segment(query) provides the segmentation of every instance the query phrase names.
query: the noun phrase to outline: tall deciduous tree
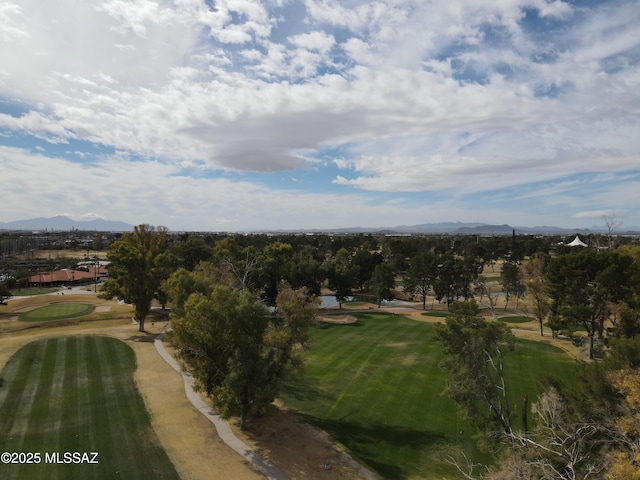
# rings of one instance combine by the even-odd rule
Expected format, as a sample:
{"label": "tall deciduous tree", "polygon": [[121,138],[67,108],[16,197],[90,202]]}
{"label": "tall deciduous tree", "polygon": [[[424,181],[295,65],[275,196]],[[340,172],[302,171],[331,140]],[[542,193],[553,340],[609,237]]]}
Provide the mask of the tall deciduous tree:
{"label": "tall deciduous tree", "polygon": [[502,289],[505,294],[505,310],[506,310],[511,297],[515,295],[516,297],[516,309],[518,300],[524,294],[525,288],[519,265],[509,262],[505,262],[502,267]]}
{"label": "tall deciduous tree", "polygon": [[104,284],[101,297],[110,299],[117,298],[133,305],[134,309],[134,317],[139,326],[139,331],[143,332],[145,319],[150,310],[152,301],[158,293],[161,283],[171,274],[171,265],[170,258],[167,254],[167,230],[163,227],[156,228],[147,224],[135,226],[133,234],[128,232],[112,244],[108,256],[110,262],[109,271],[110,279]]}
{"label": "tall deciduous tree", "polygon": [[359,248],[354,254],[352,258],[352,264],[356,267],[355,272],[355,283],[361,292],[367,283],[371,280],[375,268],[383,262],[383,258],[381,254],[377,252],[373,253],[364,248]]}
{"label": "tall deciduous tree", "polygon": [[191,271],[202,261],[208,261],[212,258],[213,254],[212,248],[208,246],[203,238],[195,235],[189,235],[185,240],[175,245],[174,250],[179,262],[181,266]]}
{"label": "tall deciduous tree", "polygon": [[514,344],[514,338],[509,328],[502,322],[486,322],[480,314],[478,304],[473,300],[466,302],[453,302],[449,307],[450,314],[445,323],[434,325],[436,336],[443,343],[446,356],[441,365],[451,376],[445,391],[458,405],[467,418],[482,431],[490,431],[492,426],[499,426],[507,436],[512,432],[510,408],[503,361],[503,350],[507,348],[512,349]]}
{"label": "tall deciduous tree", "polygon": [[418,254],[411,258],[409,264],[409,268],[403,280],[404,286],[404,291],[412,296],[417,295],[421,298],[423,310],[426,309],[426,300],[432,286],[436,278],[437,270],[437,262],[435,254],[430,251],[426,251]]}
{"label": "tall deciduous tree", "polygon": [[629,300],[631,293],[630,285],[633,278],[632,258],[626,255],[621,255],[616,252],[599,252],[592,250],[585,250],[578,253],[565,254],[551,259],[547,268],[548,291],[552,301],[551,310],[553,315],[558,317],[569,325],[582,325],[588,333],[589,341],[589,359],[594,357],[594,337],[602,337],[605,323],[611,313],[611,305]]}
{"label": "tall deciduous tree", "polygon": [[[532,405],[532,410],[535,420],[535,428],[527,434],[517,433],[511,436],[513,447],[520,447],[510,451],[511,455],[517,459],[521,471],[526,471],[529,475],[520,478],[559,480],[584,480],[592,478],[601,478],[606,466],[606,458],[603,454],[609,442],[608,438],[607,426],[595,421],[585,421],[577,416],[561,393],[553,387],[549,387],[541,396],[539,400]],[[518,478],[512,469],[510,478]],[[503,472],[503,479],[508,472]]]}
{"label": "tall deciduous tree", "polygon": [[275,301],[278,291],[278,287],[281,281],[285,280],[290,271],[294,252],[291,244],[277,241],[264,247],[260,259],[260,263],[264,292],[263,297],[268,305],[275,305]]}
{"label": "tall deciduous tree", "polygon": [[275,398],[282,378],[285,374],[302,364],[298,352],[307,339],[306,329],[317,310],[317,302],[309,301],[306,290],[294,291],[284,283],[277,297],[277,315],[273,315],[246,290],[241,291],[228,285],[214,284],[210,275],[200,269],[190,273],[183,269],[176,272],[167,283],[174,307],[172,314],[172,339],[182,360],[188,364],[198,387],[209,395],[223,416],[239,415],[241,419],[241,429],[245,427],[247,416],[252,409],[263,411]]}
{"label": "tall deciduous tree", "polygon": [[392,291],[395,284],[395,277],[393,269],[389,263],[383,262],[375,267],[370,283],[376,296],[378,307],[380,307],[382,301],[395,299]]}
{"label": "tall deciduous tree", "polygon": [[296,289],[306,287],[309,293],[315,295],[320,295],[321,291],[321,286],[324,279],[321,260],[317,256],[317,251],[309,245],[305,245],[298,251],[294,255],[294,260],[290,277],[292,287]]}
{"label": "tall deciduous tree", "polygon": [[352,263],[350,254],[344,247],[337,251],[335,256],[329,265],[328,272],[328,288],[333,291],[340,308],[342,308],[342,304],[348,297],[352,295],[352,289],[355,284],[356,274],[356,269]]}
{"label": "tall deciduous tree", "polygon": [[545,270],[548,259],[547,255],[539,254],[532,256],[524,266],[525,277],[524,282],[527,294],[525,305],[526,311],[532,313],[538,321],[540,330],[540,336],[544,335],[543,327],[550,310],[550,301],[547,292],[547,287],[545,279]]}

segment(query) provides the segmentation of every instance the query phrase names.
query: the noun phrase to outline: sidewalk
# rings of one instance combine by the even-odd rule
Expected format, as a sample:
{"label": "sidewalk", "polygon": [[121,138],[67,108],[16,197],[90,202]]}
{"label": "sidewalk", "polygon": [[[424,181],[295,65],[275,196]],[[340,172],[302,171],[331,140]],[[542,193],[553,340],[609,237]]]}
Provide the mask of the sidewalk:
{"label": "sidewalk", "polygon": [[252,464],[270,480],[289,480],[281,471],[261,457],[262,456],[236,437],[226,421],[221,417],[193,390],[194,379],[188,372],[183,371],[178,363],[166,350],[162,342],[163,334],[159,334],[154,341],[155,348],[163,359],[179,373],[183,376],[186,396],[194,406],[214,425],[220,438],[231,448]]}

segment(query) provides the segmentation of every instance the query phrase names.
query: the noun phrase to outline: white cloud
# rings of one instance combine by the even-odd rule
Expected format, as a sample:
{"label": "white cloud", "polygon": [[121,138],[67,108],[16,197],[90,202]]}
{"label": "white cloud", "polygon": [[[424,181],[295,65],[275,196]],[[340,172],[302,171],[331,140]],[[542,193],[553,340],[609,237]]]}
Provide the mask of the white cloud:
{"label": "white cloud", "polygon": [[580,219],[601,219],[605,216],[608,216],[614,214],[614,212],[606,210],[599,210],[595,211],[584,211],[578,212],[572,216],[573,218]]}
{"label": "white cloud", "polygon": [[287,39],[292,44],[300,48],[317,51],[323,54],[328,53],[335,44],[335,39],[333,35],[319,31],[315,31],[309,33],[292,36]]}
{"label": "white cloud", "polygon": [[[109,0],[92,2],[0,1],[0,38],[11,47],[0,50],[0,96],[31,111],[0,115],[0,135],[25,134],[53,143],[80,140],[124,152],[117,166],[132,175],[141,173],[126,157],[158,160],[144,165],[157,171],[156,182],[183,193],[179,185],[163,182],[160,175],[176,176],[186,164],[202,172],[254,171],[269,172],[315,166],[328,187],[375,192],[455,192],[456,197],[535,182],[558,181],[576,173],[638,171],[640,88],[637,27],[640,15],[636,2],[619,1],[589,8],[555,0],[417,0],[369,1],[301,0],[297,2],[245,0],[218,1],[212,9],[202,0]],[[263,201],[270,195],[292,198],[265,187],[264,195],[243,184]],[[606,189],[597,201],[620,204]],[[210,185],[212,181],[185,177],[185,181]],[[556,199],[570,202],[570,196],[558,190]],[[153,201],[137,192],[131,201]],[[91,162],[91,151],[76,156]],[[97,172],[95,165],[79,178]],[[226,192],[224,181],[215,186]]]}
{"label": "white cloud", "polygon": [[8,2],[0,3],[0,37],[5,42],[9,43],[26,39],[30,36],[29,32],[20,26],[22,22],[17,19],[20,17],[25,18],[20,7],[21,6]]}

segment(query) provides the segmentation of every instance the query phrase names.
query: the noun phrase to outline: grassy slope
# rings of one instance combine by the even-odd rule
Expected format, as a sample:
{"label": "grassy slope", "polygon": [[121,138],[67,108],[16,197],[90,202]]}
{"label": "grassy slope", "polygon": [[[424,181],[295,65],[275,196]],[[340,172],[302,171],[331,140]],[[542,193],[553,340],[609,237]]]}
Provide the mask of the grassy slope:
{"label": "grassy slope", "polygon": [[[147,411],[134,383],[135,357],[130,347],[116,339],[96,336],[71,336],[46,339],[30,343],[17,352],[7,364],[2,374],[4,384],[0,390],[0,451],[39,452],[43,457],[40,465],[0,465],[0,479],[70,479],[155,478],[178,479],[177,474],[151,428]],[[69,451],[98,452],[98,464],[68,465],[46,464],[44,460],[45,452],[65,452]]]}
{"label": "grassy slope", "polygon": [[[433,339],[431,325],[382,314],[358,314],[359,323],[352,326],[335,326],[311,330],[312,348],[306,355],[305,373],[301,379],[289,381],[283,396],[284,403],[305,414],[314,423],[328,432],[358,457],[386,478],[455,478],[455,472],[442,461],[445,455],[457,453],[461,448],[477,462],[489,463],[491,458],[477,450],[473,430],[468,423],[458,415],[455,404],[441,394],[447,379],[438,366],[442,356],[442,346]],[[553,372],[566,375],[573,362],[555,347],[533,342],[519,342],[516,354],[509,355],[509,378],[512,389],[511,403],[515,416],[519,418],[519,404],[525,392],[534,401],[535,379],[540,372]]]}

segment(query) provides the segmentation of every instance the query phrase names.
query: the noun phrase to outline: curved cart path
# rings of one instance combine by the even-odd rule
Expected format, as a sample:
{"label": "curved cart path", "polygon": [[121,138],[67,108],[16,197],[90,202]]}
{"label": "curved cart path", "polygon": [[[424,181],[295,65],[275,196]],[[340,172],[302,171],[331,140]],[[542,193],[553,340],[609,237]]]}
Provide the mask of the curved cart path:
{"label": "curved cart path", "polygon": [[190,373],[184,371],[179,364],[166,350],[162,341],[163,333],[157,335],[154,341],[155,348],[163,359],[183,377],[186,396],[196,409],[200,411],[215,427],[220,438],[231,448],[252,464],[266,476],[269,480],[288,480],[288,478],[278,469],[264,459],[254,450],[239,439],[235,435],[226,421],[221,417],[210,407],[206,403],[194,389],[194,380]]}

